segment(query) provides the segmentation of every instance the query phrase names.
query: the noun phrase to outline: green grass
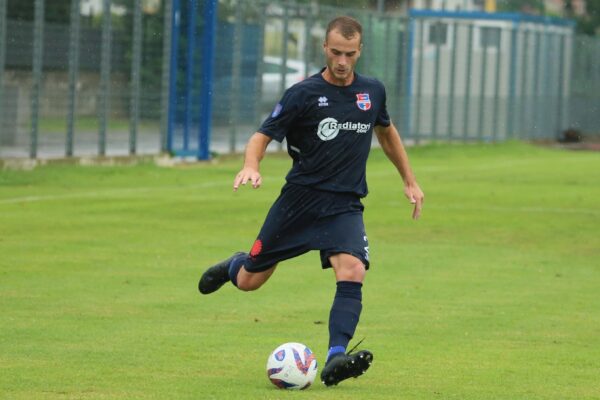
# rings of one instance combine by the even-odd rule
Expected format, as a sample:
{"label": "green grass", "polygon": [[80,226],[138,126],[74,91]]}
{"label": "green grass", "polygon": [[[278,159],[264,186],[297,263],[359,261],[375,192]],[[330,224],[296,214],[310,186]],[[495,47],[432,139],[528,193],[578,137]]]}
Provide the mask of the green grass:
{"label": "green grass", "polygon": [[320,270],[317,252],[283,263],[269,283],[257,292],[241,293],[229,285],[213,295],[200,297],[195,286],[203,268],[239,249],[249,249],[290,164],[286,156],[268,154],[263,166],[264,186],[256,192],[248,188],[233,194],[230,184],[241,163],[240,158],[178,168],[161,168],[151,164],[111,167],[46,166],[30,171],[0,171],[0,399],[524,399],[600,399],[600,153],[553,150],[516,143],[494,145],[434,145],[409,149],[412,164],[427,197],[421,221],[412,221],[397,173],[380,151],[373,150],[368,171],[371,194],[364,200],[372,263],[364,288],[364,308],[356,338],[366,337],[363,347],[374,351],[376,361],[365,376],[329,389],[318,383],[305,392],[280,392],[269,383],[264,369],[269,352],[283,341],[305,341],[322,363],[326,354],[328,313],[334,291],[333,273]]}

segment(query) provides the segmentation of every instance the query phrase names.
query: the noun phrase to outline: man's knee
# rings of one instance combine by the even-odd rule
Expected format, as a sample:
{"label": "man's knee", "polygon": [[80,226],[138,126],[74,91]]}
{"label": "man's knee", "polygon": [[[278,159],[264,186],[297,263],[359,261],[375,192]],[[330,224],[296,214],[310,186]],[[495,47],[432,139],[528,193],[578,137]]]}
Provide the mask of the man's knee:
{"label": "man's knee", "polygon": [[350,281],[357,282],[363,282],[366,274],[366,270],[365,266],[361,261],[357,260],[357,261],[349,265],[343,269],[342,274],[343,275],[342,279],[337,279],[340,280]]}
{"label": "man's knee", "polygon": [[342,254],[333,264],[335,270],[337,281],[344,281],[363,282],[366,274],[366,268],[364,263],[359,259],[355,257],[348,254]]}

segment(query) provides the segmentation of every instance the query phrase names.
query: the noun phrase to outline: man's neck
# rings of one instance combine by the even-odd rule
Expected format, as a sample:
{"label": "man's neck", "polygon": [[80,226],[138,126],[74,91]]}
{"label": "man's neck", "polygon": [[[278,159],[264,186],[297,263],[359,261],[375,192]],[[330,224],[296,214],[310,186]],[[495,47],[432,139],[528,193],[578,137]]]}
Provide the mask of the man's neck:
{"label": "man's neck", "polygon": [[354,80],[355,76],[354,71],[345,79],[337,79],[334,75],[330,70],[329,67],[326,67],[322,74],[323,79],[329,83],[330,83],[336,86],[350,86]]}

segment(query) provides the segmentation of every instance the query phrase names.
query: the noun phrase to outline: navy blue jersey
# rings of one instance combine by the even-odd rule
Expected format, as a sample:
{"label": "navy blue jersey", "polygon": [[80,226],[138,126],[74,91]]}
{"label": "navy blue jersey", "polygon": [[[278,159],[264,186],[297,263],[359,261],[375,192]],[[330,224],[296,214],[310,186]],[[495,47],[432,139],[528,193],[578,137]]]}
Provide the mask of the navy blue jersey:
{"label": "navy blue jersey", "polygon": [[384,86],[380,81],[357,74],[352,84],[348,86],[337,86],[325,81],[320,72],[296,84],[287,90],[271,114],[264,122],[258,131],[280,142],[286,139],[288,151],[293,160],[293,165],[286,178],[287,182],[331,192],[353,193],[361,197],[366,196],[368,192],[366,180],[366,164],[371,145],[373,128],[377,125],[390,126],[390,121],[386,106],[386,95]]}

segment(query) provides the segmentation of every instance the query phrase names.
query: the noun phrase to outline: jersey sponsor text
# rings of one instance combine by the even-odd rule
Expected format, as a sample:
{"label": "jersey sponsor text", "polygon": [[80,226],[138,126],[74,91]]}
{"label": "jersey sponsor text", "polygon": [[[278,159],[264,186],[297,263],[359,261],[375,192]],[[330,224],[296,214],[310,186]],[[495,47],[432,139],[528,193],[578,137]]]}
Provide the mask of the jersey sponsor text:
{"label": "jersey sponsor text", "polygon": [[354,131],[357,133],[365,133],[369,131],[371,127],[371,123],[364,123],[347,121],[343,123],[339,123],[335,118],[325,118],[319,123],[317,135],[323,140],[326,141],[331,140],[337,136],[340,130],[350,131]]}

